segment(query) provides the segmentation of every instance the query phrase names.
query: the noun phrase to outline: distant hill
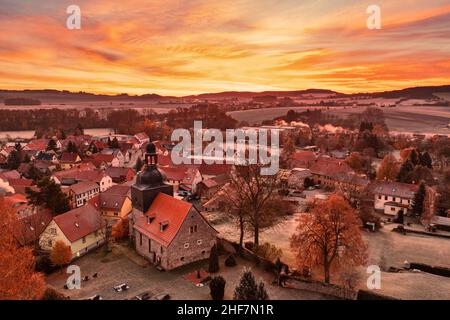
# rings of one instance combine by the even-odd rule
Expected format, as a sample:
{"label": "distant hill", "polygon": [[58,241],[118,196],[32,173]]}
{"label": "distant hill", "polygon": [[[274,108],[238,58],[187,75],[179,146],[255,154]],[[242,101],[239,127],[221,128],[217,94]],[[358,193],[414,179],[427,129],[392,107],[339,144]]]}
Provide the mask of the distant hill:
{"label": "distant hill", "polygon": [[296,97],[312,95],[320,95],[334,97],[355,97],[362,96],[380,98],[428,99],[436,98],[435,94],[444,93],[450,93],[450,85],[445,85],[441,86],[430,86],[406,88],[401,90],[388,91],[372,93],[345,94],[330,90],[322,89],[315,89],[284,91],[265,91],[261,92],[239,91],[230,91],[215,93],[205,93],[197,95],[191,95],[182,97],[166,96],[155,94],[133,95],[125,94],[110,95],[102,94],[96,94],[85,92],[72,92],[64,90],[62,91],[48,89],[42,90],[0,90],[0,101],[4,101],[8,99],[28,99],[39,100],[43,103],[51,103],[80,102],[87,101],[91,102],[100,101],[118,101],[122,102],[141,101],[150,101],[154,102],[161,101],[177,100],[182,98],[187,99],[216,100],[237,98],[238,99],[251,99],[255,97],[273,96],[276,97]]}

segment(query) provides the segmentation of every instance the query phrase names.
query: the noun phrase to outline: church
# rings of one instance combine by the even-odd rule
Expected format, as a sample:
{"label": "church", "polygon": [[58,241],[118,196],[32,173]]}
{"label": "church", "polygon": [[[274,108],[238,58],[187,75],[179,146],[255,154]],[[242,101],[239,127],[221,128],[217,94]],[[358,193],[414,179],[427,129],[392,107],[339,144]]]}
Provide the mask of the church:
{"label": "church", "polygon": [[165,270],[170,270],[200,260],[209,258],[211,248],[216,242],[217,232],[191,203],[180,200],[173,197],[173,187],[165,181],[164,175],[158,170],[156,149],[154,143],[149,143],[146,149],[144,167],[137,175],[135,184],[131,188],[131,193],[133,209],[130,218],[130,236],[137,252],[155,266]]}

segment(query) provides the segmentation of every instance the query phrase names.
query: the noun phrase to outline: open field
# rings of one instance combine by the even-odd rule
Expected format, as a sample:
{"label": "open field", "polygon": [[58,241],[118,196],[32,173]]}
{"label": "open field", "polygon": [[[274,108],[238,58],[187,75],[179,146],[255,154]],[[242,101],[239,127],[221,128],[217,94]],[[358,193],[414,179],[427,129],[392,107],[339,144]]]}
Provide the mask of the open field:
{"label": "open field", "polygon": [[[396,132],[434,134],[450,134],[450,129],[445,127],[450,123],[450,107],[437,107],[403,106],[399,106],[392,108],[383,108],[384,113],[386,118],[386,122],[390,130]],[[308,107],[303,107],[287,108],[279,108],[257,109],[230,112],[229,114],[238,121],[246,121],[252,124],[258,123],[264,120],[272,119],[285,114],[292,109],[298,112],[308,109]],[[333,107],[329,109],[323,107],[319,109],[344,117],[350,114],[362,112],[366,108],[360,107],[355,108]],[[310,110],[318,107],[309,107]]]}

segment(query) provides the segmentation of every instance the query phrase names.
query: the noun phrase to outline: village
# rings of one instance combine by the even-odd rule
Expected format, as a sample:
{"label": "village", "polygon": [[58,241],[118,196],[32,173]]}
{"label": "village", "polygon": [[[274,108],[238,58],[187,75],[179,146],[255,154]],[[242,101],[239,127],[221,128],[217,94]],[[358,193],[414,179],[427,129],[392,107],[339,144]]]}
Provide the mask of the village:
{"label": "village", "polygon": [[[261,177],[251,166],[227,164],[173,164],[174,141],[152,139],[145,131],[132,134],[87,135],[80,124],[71,132],[26,140],[8,139],[2,143],[0,153],[0,193],[3,207],[13,211],[19,221],[13,235],[19,247],[31,248],[36,261],[35,270],[45,274],[46,287],[52,290],[48,295],[76,299],[210,299],[209,286],[216,282],[222,289],[222,298],[232,299],[246,275],[261,282],[260,299],[355,299],[363,293],[398,299],[434,299],[449,298],[450,232],[449,182],[450,140],[447,136],[395,135],[389,133],[379,108],[369,107],[360,116],[358,129],[351,130],[329,124],[321,126],[315,122],[321,115],[315,111],[296,112],[291,110],[285,115],[253,127],[246,123],[236,126],[246,130],[276,130],[280,135],[280,169],[275,176]],[[339,244],[338,262],[352,261],[351,265],[342,269],[326,269],[304,256],[301,228],[319,207],[331,205],[357,215],[354,227],[358,237]],[[368,293],[366,268],[371,265],[380,266],[382,286]],[[61,270],[69,265],[78,265],[81,271],[81,288],[70,290],[66,282],[69,275]],[[249,188],[259,196],[244,200]]]}

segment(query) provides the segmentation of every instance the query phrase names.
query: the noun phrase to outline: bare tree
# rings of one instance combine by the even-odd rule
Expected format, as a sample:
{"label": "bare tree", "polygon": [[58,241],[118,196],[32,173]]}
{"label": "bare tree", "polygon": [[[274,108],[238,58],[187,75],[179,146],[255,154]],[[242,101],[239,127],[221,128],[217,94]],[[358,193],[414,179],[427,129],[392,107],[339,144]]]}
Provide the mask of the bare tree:
{"label": "bare tree", "polygon": [[243,166],[236,166],[231,175],[230,187],[238,192],[242,207],[248,216],[253,228],[254,236],[254,244],[257,248],[259,244],[259,234],[262,220],[265,213],[268,213],[265,209],[276,196],[276,192],[279,182],[278,174],[272,175],[261,175],[260,171],[262,167],[261,165],[247,165]]}

